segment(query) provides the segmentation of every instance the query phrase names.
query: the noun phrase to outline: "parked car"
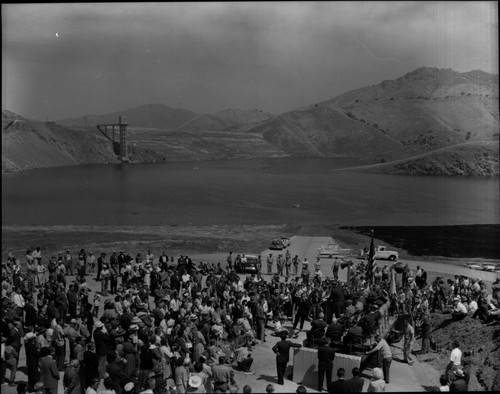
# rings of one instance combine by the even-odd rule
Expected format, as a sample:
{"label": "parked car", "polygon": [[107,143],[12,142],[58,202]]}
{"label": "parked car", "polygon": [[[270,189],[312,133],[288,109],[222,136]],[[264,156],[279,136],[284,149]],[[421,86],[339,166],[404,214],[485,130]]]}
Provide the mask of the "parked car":
{"label": "parked car", "polygon": [[246,260],[246,262],[240,262],[237,264],[235,264],[235,271],[238,273],[257,273],[258,269],[258,266],[259,256],[254,254],[241,253],[240,256],[245,256]]}
{"label": "parked car", "polygon": [[281,237],[281,240],[285,248],[289,247],[291,245],[290,238],[286,237]]}
{"label": "parked car", "polygon": [[493,272],[494,271],[497,269],[497,265],[493,263],[483,263],[482,266],[482,270],[485,271]]}
{"label": "parked car", "polygon": [[281,238],[278,238],[271,241],[271,246],[270,244],[269,249],[274,250],[283,250],[285,247]]}
{"label": "parked car", "polygon": [[318,248],[318,258],[323,258],[342,257],[350,254],[351,253],[351,249],[343,248],[339,247],[339,245],[335,244],[327,244]]}
{"label": "parked car", "polygon": [[466,263],[465,266],[470,269],[477,270],[482,270],[482,266],[480,264],[476,263],[468,262],[470,263]]}

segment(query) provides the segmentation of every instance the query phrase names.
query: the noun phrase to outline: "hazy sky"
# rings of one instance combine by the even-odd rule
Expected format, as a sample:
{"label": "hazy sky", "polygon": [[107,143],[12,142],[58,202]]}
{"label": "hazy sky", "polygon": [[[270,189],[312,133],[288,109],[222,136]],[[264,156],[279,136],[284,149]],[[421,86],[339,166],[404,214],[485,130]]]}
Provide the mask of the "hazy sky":
{"label": "hazy sky", "polygon": [[498,74],[498,34],[497,3],[488,1],[374,2],[352,2],[121,3],[41,4],[2,5],[2,107],[32,119],[51,120],[130,109],[143,104],[160,103],[173,107],[190,109],[198,113],[212,113],[228,107],[244,109],[260,109],[274,113],[280,113],[331,98],[350,90],[397,78],[421,66],[448,68],[461,72],[479,69]]}

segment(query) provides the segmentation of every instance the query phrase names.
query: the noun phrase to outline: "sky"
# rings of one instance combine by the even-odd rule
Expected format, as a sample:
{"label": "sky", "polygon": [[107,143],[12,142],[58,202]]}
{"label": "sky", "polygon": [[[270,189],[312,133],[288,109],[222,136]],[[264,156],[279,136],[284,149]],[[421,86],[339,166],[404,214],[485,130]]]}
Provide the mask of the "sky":
{"label": "sky", "polygon": [[320,2],[86,3],[2,4],[2,108],[35,120],[55,120],[131,109],[141,105],[160,103],[171,107],[188,109],[200,114],[217,112],[227,107],[250,110],[257,109],[277,114],[333,98],[348,91],[399,77],[421,66],[447,68],[460,72],[479,70],[498,74],[498,4],[491,1],[400,1],[340,2]]}

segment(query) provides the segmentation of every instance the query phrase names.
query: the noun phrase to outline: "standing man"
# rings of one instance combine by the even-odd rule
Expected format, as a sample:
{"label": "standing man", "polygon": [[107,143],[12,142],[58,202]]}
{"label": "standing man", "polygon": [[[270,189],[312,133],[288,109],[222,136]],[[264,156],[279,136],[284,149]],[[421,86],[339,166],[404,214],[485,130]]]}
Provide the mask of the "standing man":
{"label": "standing man", "polygon": [[40,377],[39,370],[39,364],[40,352],[36,344],[36,334],[32,332],[28,332],[24,337],[25,343],[26,361],[28,381],[27,390],[30,393],[35,391],[35,386],[38,381]]}
{"label": "standing man", "polygon": [[97,356],[99,357],[99,378],[104,379],[105,378],[106,366],[106,360],[109,349],[110,340],[108,334],[103,331],[104,323],[98,320],[95,325],[95,329],[93,335],[94,340],[96,349]]}
{"label": "standing man", "polygon": [[102,252],[100,256],[97,260],[97,274],[96,281],[100,281],[101,279],[101,272],[103,268],[104,262],[105,264],[106,253]]}
{"label": "standing man", "polygon": [[81,277],[85,277],[86,273],[87,255],[84,249],[81,249],[79,254],[78,257],[78,266],[79,276]]}
{"label": "standing man", "polygon": [[287,340],[288,334],[287,332],[282,332],[280,336],[281,340],[273,346],[272,350],[276,355],[276,361],[278,380],[278,384],[284,385],[284,377],[289,359],[289,351],[291,347],[301,348],[303,346],[292,342]]}
{"label": "standing man", "polygon": [[305,292],[303,292],[300,296],[300,297],[297,303],[297,308],[293,325],[293,330],[295,331],[297,326],[300,320],[300,330],[303,330],[305,319],[309,316],[309,312],[311,308],[309,301]]}
{"label": "standing man", "polygon": [[403,351],[404,355],[404,362],[408,363],[410,366],[413,365],[413,361],[411,358],[411,352],[414,338],[415,334],[414,329],[411,323],[410,319],[406,320],[406,324],[404,332],[404,347]]}
{"label": "standing man", "polygon": [[68,276],[74,276],[74,270],[72,256],[70,251],[68,250],[66,251],[65,260],[65,266]]}
{"label": "standing man", "polygon": [[267,274],[270,275],[272,274],[272,268],[274,260],[272,256],[272,253],[270,253],[267,259]]}
{"label": "standing man", "polygon": [[233,265],[232,252],[233,251],[230,251],[227,257],[226,262],[227,260],[228,269],[231,270],[232,270]]}
{"label": "standing man", "polygon": [[345,379],[345,372],[344,368],[339,368],[337,371],[337,378],[339,378],[335,381],[331,382],[330,387],[329,393],[333,394],[338,393],[344,393],[349,392],[349,384]]}
{"label": "standing man", "polygon": [[422,345],[421,349],[420,354],[425,354],[429,352],[430,348],[430,339],[432,330],[431,319],[429,311],[427,307],[423,307],[423,319],[421,327],[422,335]]}
{"label": "standing man", "polygon": [[43,349],[48,349],[42,352],[43,356],[40,360],[40,366],[41,374],[43,381],[43,386],[45,394],[57,394],[58,390],[58,381],[60,378],[59,373],[56,362],[53,358],[56,350],[52,347]]}
{"label": "standing man", "polygon": [[299,260],[298,255],[295,255],[292,260],[292,262],[294,269],[293,273],[297,276],[298,274],[298,268]]}
{"label": "standing man", "polygon": [[368,355],[375,352],[380,350],[383,361],[382,362],[382,366],[384,378],[385,382],[388,384],[390,380],[389,376],[390,366],[392,362],[392,353],[389,345],[385,339],[380,336],[380,334],[375,334],[375,340],[377,341],[377,345],[371,350],[364,353]]}
{"label": "standing man", "polygon": [[349,386],[349,388],[348,392],[354,393],[355,392],[362,392],[363,390],[364,382],[363,378],[359,377],[360,373],[360,369],[356,367],[352,369],[352,373],[353,377],[347,381]]}
{"label": "standing man", "polygon": [[257,339],[263,342],[265,342],[265,326],[266,314],[264,310],[264,304],[263,306],[264,300],[260,298],[257,305],[255,318],[256,318],[257,327],[256,332],[257,330]]}
{"label": "standing man", "polygon": [[70,361],[70,365],[67,367],[63,377],[63,386],[65,390],[65,394],[82,394],[81,387],[79,372],[80,365],[78,360],[74,359]]}
{"label": "standing man", "polygon": [[318,391],[322,392],[323,388],[323,381],[326,373],[327,392],[330,390],[330,384],[332,380],[332,376],[333,362],[335,357],[335,353],[334,349],[330,345],[331,340],[327,336],[322,342],[318,350]]}
{"label": "standing man", "polygon": [[332,269],[332,272],[335,279],[338,279],[338,275],[340,264],[338,257],[335,257]]}

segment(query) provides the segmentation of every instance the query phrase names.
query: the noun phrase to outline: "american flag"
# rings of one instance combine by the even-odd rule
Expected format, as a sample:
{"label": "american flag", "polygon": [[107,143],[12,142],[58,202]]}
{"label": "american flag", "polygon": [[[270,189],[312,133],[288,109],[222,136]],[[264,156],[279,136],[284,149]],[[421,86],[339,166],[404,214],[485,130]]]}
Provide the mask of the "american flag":
{"label": "american flag", "polygon": [[368,258],[368,262],[366,270],[366,279],[368,284],[371,284],[373,279],[373,275],[376,269],[375,259],[374,234],[373,229],[371,232],[371,241],[369,253]]}

